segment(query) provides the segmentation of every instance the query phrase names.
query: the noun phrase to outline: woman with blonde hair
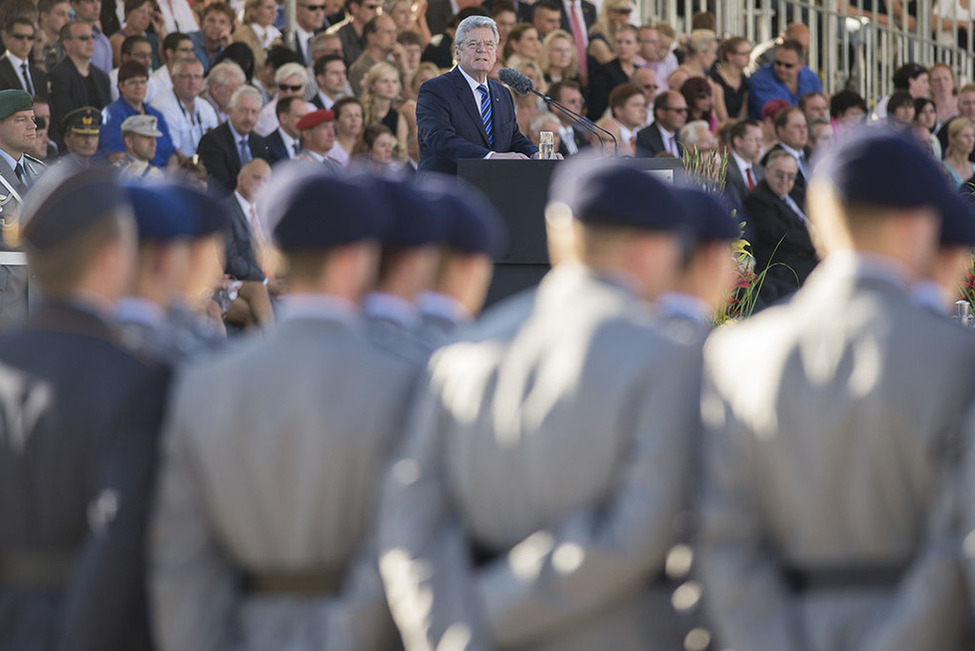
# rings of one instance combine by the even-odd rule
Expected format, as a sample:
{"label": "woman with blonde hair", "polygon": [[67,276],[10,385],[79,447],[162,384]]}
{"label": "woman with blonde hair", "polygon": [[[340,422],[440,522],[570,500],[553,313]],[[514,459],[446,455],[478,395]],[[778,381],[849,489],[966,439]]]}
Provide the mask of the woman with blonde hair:
{"label": "woman with blonde hair", "polygon": [[407,88],[409,94],[399,107],[399,111],[406,120],[408,125],[407,148],[407,154],[416,161],[419,157],[417,135],[416,110],[416,100],[418,96],[419,87],[426,81],[439,75],[440,71],[436,64],[428,61],[421,63],[409,78]]}
{"label": "woman with blonde hair", "polygon": [[596,24],[589,30],[589,44],[587,52],[602,66],[616,58],[616,36],[620,27],[628,22],[633,10],[633,6],[631,0],[605,0],[600,10]]}
{"label": "woman with blonde hair", "polygon": [[254,56],[255,70],[263,70],[267,55],[267,50],[273,46],[283,44],[283,35],[274,24],[277,6],[276,0],[246,0],[243,15],[243,25],[236,30],[233,36],[233,41],[243,43],[249,47]]}
{"label": "woman with blonde hair", "polygon": [[943,164],[954,187],[959,188],[975,174],[975,165],[969,159],[975,147],[975,123],[964,117],[956,117],[947,125],[948,135],[948,143]]}
{"label": "woman with blonde hair", "polygon": [[544,76],[545,81],[549,84],[561,81],[579,81],[579,74],[578,55],[572,35],[560,29],[549,33],[544,40],[537,62]]}
{"label": "woman with blonde hair", "polygon": [[719,122],[747,118],[747,87],[744,69],[748,64],[752,46],[745,37],[736,36],[723,40],[718,49],[718,68],[710,73],[710,80],[720,88],[720,92],[714,92],[714,112]]}
{"label": "woman with blonde hair", "polygon": [[415,4],[410,0],[384,0],[382,4],[382,13],[390,16],[396,24],[397,32],[410,31],[416,32],[420,36],[422,48],[430,44],[432,36],[426,20],[427,0],[420,0]]}
{"label": "woman with blonde hair", "polygon": [[388,62],[380,62],[371,67],[364,78],[362,86],[361,101],[365,125],[384,124],[395,136],[401,153],[406,151],[409,129],[406,119],[397,109],[396,105],[400,101],[401,87],[398,69]]}
{"label": "woman with blonde hair", "polygon": [[717,58],[718,42],[715,32],[705,29],[697,29],[690,32],[684,44],[685,56],[683,62],[667,80],[668,86],[672,89],[679,89],[688,78],[695,77],[708,77],[710,70]]}

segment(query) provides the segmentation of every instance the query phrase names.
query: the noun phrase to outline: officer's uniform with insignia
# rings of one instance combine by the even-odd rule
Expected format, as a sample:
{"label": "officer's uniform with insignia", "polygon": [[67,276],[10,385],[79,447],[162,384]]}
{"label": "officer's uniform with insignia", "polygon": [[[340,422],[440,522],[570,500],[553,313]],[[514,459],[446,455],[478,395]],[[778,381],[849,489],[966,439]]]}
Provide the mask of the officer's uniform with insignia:
{"label": "officer's uniform with insignia", "polygon": [[[161,420],[169,371],[123,347],[110,316],[85,296],[70,294],[37,306],[23,327],[0,335],[0,415],[4,423],[0,441],[0,648],[28,651],[57,648],[146,649],[150,647],[144,583],[144,532],[155,459],[157,426]],[[129,209],[112,176],[77,176],[62,182],[49,194],[37,188],[25,213],[24,246],[31,261],[62,249],[103,219]]]}
{"label": "officer's uniform with insignia", "polygon": [[[921,253],[911,258],[903,252],[937,237],[925,215],[940,212],[942,229],[957,229],[958,242],[975,243],[975,215],[950,188],[936,164],[912,143],[894,134],[869,131],[838,144],[819,161],[810,188],[812,218],[834,247],[791,301],[712,335],[705,350],[702,411],[705,427],[705,467],[698,554],[708,611],[721,644],[735,649],[958,649],[964,625],[953,585],[961,580],[956,561],[949,558],[950,573],[937,570],[938,554],[920,553],[946,464],[956,449],[962,413],[973,400],[975,345],[970,333],[915,303],[909,280],[924,272]],[[854,220],[871,220],[862,227],[883,229],[866,244]],[[941,596],[950,596],[954,605],[935,607]],[[888,220],[910,219],[901,232]],[[842,213],[824,205],[834,197]]]}
{"label": "officer's uniform with insignia", "polygon": [[[430,209],[427,198],[404,181],[374,178],[374,190],[391,208],[392,217],[382,240],[384,255],[411,254],[427,247],[438,247],[444,237],[446,224],[443,216]],[[398,296],[378,289],[363,297],[362,304],[367,336],[376,346],[393,355],[399,356],[419,365],[424,364],[435,346],[421,336],[421,316],[414,302],[416,296]],[[395,267],[379,274],[397,273]],[[378,284],[381,289],[384,280],[381,276]]]}
{"label": "officer's uniform with insignia", "polygon": [[[395,636],[378,575],[373,538],[379,478],[397,437],[417,371],[412,364],[376,350],[363,336],[358,307],[353,300],[308,289],[283,298],[277,327],[264,338],[250,340],[205,363],[187,368],[175,391],[165,439],[156,510],[152,527],[151,576],[157,643],[160,651],[220,648],[225,645],[251,649],[395,649]],[[379,240],[388,211],[368,185],[316,172],[313,176],[278,180],[284,186],[264,214],[274,226],[273,238],[284,257],[325,258],[330,252]],[[267,194],[278,192],[272,181]],[[328,205],[328,220],[320,211]]]}
{"label": "officer's uniform with insignia", "polygon": [[[650,308],[625,277],[573,262],[562,262],[536,288],[495,307],[454,342],[434,353],[428,366],[429,384],[419,391],[400,455],[392,463],[384,486],[380,530],[380,565],[392,610],[407,649],[451,648],[484,649],[681,649],[668,589],[661,582],[665,556],[673,541],[672,521],[687,500],[687,433],[698,411],[694,383],[701,356],[695,347],[673,339],[657,326]],[[562,182],[558,171],[552,192],[587,228],[656,233],[652,241],[676,245],[682,215],[670,190],[651,177],[613,162],[596,171],[590,161],[580,183]]]}
{"label": "officer's uniform with insignia", "polygon": [[[78,108],[68,113],[62,120],[62,131],[66,136],[70,133],[89,136],[99,136],[102,117],[101,111],[93,107],[87,106]],[[91,159],[83,161],[67,150],[65,154],[61,159],[73,165],[79,169],[88,169],[91,165]]]}
{"label": "officer's uniform with insignia", "polygon": [[[130,180],[141,180],[158,181],[166,179],[163,171],[146,160],[139,160],[126,150],[125,156],[115,165],[121,169],[123,179]],[[130,133],[157,138],[164,134],[157,128],[157,118],[153,116],[140,114],[131,116],[125,119],[121,126],[122,134]]]}

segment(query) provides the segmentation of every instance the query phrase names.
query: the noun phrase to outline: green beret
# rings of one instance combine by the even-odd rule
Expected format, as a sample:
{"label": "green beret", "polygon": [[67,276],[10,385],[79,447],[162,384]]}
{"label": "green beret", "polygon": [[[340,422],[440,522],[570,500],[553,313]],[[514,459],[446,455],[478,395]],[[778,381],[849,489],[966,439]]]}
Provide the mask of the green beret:
{"label": "green beret", "polygon": [[5,119],[18,112],[33,109],[33,99],[31,95],[23,90],[12,90],[0,90],[0,119]]}

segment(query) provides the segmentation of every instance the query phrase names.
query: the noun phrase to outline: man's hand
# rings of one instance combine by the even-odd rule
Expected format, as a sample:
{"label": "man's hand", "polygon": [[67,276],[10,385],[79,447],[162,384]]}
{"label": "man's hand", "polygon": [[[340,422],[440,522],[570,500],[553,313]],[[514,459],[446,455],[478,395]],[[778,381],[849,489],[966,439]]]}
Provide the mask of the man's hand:
{"label": "man's hand", "polygon": [[493,160],[503,159],[516,160],[526,160],[529,158],[522,153],[514,152],[495,152],[489,157]]}

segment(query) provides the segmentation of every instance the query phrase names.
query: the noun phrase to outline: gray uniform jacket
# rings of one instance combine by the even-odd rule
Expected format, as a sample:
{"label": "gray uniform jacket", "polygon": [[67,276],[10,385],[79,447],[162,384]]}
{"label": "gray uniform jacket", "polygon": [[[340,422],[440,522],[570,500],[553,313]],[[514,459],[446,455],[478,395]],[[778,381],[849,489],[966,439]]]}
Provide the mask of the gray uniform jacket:
{"label": "gray uniform jacket", "polygon": [[[250,341],[202,366],[187,370],[179,382],[165,435],[156,511],[152,523],[150,581],[157,645],[163,650],[224,649],[387,649],[395,638],[375,562],[374,527],[380,480],[404,415],[416,368],[373,349],[355,325],[335,317],[286,317],[264,341]],[[244,574],[338,573],[341,588],[316,598],[298,598],[293,595],[242,592],[239,579]]]}
{"label": "gray uniform jacket", "polygon": [[[705,485],[700,506],[702,521],[699,557],[710,612],[723,645],[737,649],[819,649],[833,651],[868,648],[956,649],[957,625],[932,625],[929,609],[942,577],[918,550],[942,475],[944,457],[958,433],[964,407],[972,395],[975,342],[970,333],[916,305],[904,286],[852,255],[833,255],[790,303],[713,334],[706,347],[702,400],[706,447]],[[796,586],[796,569],[807,587]]]}
{"label": "gray uniform jacket", "polygon": [[380,564],[390,604],[407,649],[459,648],[474,649],[634,649],[675,648],[673,636],[657,644],[673,622],[667,594],[652,595],[649,586],[660,573],[672,538],[672,521],[685,499],[686,431],[698,412],[692,385],[700,365],[699,349],[674,341],[653,326],[649,310],[628,291],[575,265],[562,265],[547,275],[537,291],[520,294],[460,336],[467,341],[443,348],[431,358],[429,383],[415,404],[402,452],[393,465],[385,487],[380,529]]}

